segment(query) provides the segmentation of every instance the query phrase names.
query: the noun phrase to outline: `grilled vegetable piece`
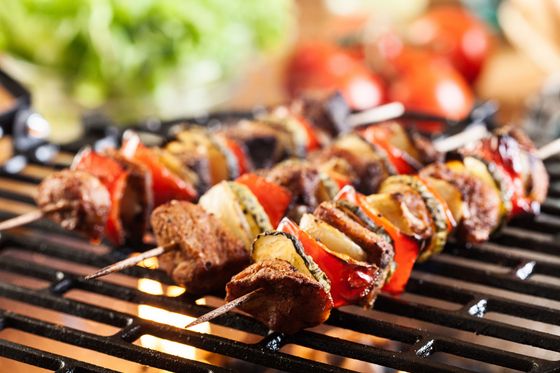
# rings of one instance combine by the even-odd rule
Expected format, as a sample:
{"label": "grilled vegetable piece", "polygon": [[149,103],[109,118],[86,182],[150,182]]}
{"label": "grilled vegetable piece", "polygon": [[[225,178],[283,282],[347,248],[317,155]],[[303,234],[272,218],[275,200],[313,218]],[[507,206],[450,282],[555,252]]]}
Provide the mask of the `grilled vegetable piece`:
{"label": "grilled vegetable piece", "polygon": [[268,231],[274,229],[267,214],[258,200],[248,187],[240,183],[234,182],[228,182],[229,186],[235,195],[238,202],[242,209],[251,231],[253,237],[255,237],[262,232]]}
{"label": "grilled vegetable piece", "polygon": [[176,136],[183,147],[201,152],[208,160],[210,175],[210,185],[214,185],[224,180],[228,180],[236,177],[235,171],[231,172],[235,167],[236,160],[224,152],[209,132],[201,128],[193,127],[182,131]]}
{"label": "grilled vegetable piece", "polygon": [[433,191],[444,201],[445,201],[454,220],[457,224],[461,221],[463,212],[463,203],[461,194],[460,190],[453,185],[443,180],[430,177],[421,177],[422,181],[427,185],[429,189]]}
{"label": "grilled vegetable piece", "polygon": [[292,110],[299,113],[313,123],[315,132],[321,131],[328,134],[329,136],[334,137],[351,130],[346,120],[351,111],[346,101],[339,92],[335,92],[323,98],[308,97],[304,97],[298,100],[293,101],[292,106]]}
{"label": "grilled vegetable piece", "polygon": [[72,165],[72,169],[87,172],[97,177],[107,189],[111,197],[111,207],[105,231],[107,237],[114,245],[122,245],[126,243],[136,245],[142,242],[143,235],[147,228],[148,222],[148,215],[151,210],[153,198],[151,192],[151,178],[146,169],[137,163],[129,161],[114,151],[103,154],[96,153],[89,148],[85,148],[76,156]]}
{"label": "grilled vegetable piece", "polygon": [[196,176],[194,185],[198,193],[201,194],[212,186],[212,181],[209,160],[205,153],[196,148],[190,148],[178,141],[173,141],[165,145],[164,154],[168,155],[165,159],[169,165],[171,156],[178,160],[181,169],[190,170],[192,171],[192,175]]}
{"label": "grilled vegetable piece", "polygon": [[250,251],[251,243],[254,237],[249,224],[242,208],[239,203],[236,195],[231,188],[228,182],[223,181],[209,189],[200,199],[199,204],[207,211],[213,214],[239,239],[243,242],[247,250]]}
{"label": "grilled vegetable piece", "polygon": [[405,190],[418,193],[420,195],[429,211],[432,218],[434,232],[430,243],[420,255],[420,260],[424,260],[432,255],[442,251],[447,239],[451,226],[456,222],[450,223],[452,215],[444,201],[432,191],[428,187],[421,179],[415,176],[403,175],[389,177],[383,184],[380,191],[383,193],[397,192]]}
{"label": "grilled vegetable piece", "polygon": [[389,162],[398,174],[411,174],[416,172],[421,168],[420,157],[418,153],[403,127],[395,122],[386,122],[388,123],[376,124],[368,127],[360,132],[366,141],[379,147],[385,154]]}
{"label": "grilled vegetable piece", "polygon": [[402,293],[409,278],[414,264],[416,260],[424,242],[405,234],[389,219],[374,209],[372,205],[367,201],[365,196],[356,192],[354,188],[347,186],[341,190],[336,199],[348,201],[359,206],[369,218],[379,225],[383,227],[390,236],[392,240],[394,251],[394,265],[382,289],[392,294],[398,294]]}
{"label": "grilled vegetable piece", "polygon": [[[65,229],[82,233],[93,241],[97,241],[101,239],[108,219],[111,207],[110,195],[106,187],[100,182],[98,178],[86,172],[80,171],[63,170],[52,174],[42,180],[38,187],[37,204],[47,217],[55,221]],[[56,210],[48,212],[48,210],[56,206]]]}
{"label": "grilled vegetable piece", "polygon": [[120,151],[122,155],[128,159],[139,163],[146,167],[151,176],[151,180],[152,194],[154,198],[154,207],[173,200],[183,200],[192,201],[196,199],[197,195],[196,190],[189,184],[171,172],[160,160],[156,152],[142,144],[138,135],[131,132],[126,132],[124,142]]}
{"label": "grilled vegetable piece", "polygon": [[340,307],[346,305],[353,304],[362,305],[366,307],[371,307],[382,284],[380,282],[380,272],[377,266],[363,262],[353,260],[352,258],[344,254],[338,253],[329,249],[322,243],[316,240],[310,235],[299,227],[292,221],[286,218],[284,218],[278,228],[279,231],[289,233],[297,238],[301,244],[306,254],[312,257],[315,262],[328,278],[330,285],[330,293],[332,297],[334,307]]}
{"label": "grilled vegetable piece", "polygon": [[367,202],[371,208],[392,222],[402,233],[420,240],[430,239],[434,233],[432,217],[423,200],[417,193],[406,191],[401,192],[381,193],[371,195],[366,198]]}
{"label": "grilled vegetable piece", "polygon": [[251,257],[254,262],[258,262],[268,259],[282,259],[289,263],[301,273],[318,281],[328,292],[330,289],[330,283],[324,272],[317,266],[312,257],[306,254],[301,242],[297,238],[291,234],[280,231],[273,231],[260,234],[254,241],[252,246]]}
{"label": "grilled vegetable piece", "polygon": [[300,222],[301,229],[318,241],[321,242],[333,251],[347,256],[358,261],[365,261],[367,258],[367,254],[362,248],[343,233],[337,229],[313,215],[311,214],[304,214]]}
{"label": "grilled vegetable piece", "polygon": [[222,290],[231,277],[243,269],[249,262],[249,255],[240,239],[230,232],[226,226],[214,216],[204,210],[201,206],[183,201],[172,201],[155,209],[151,217],[151,223],[159,246],[175,244],[179,250],[170,250],[160,256],[159,261],[160,268],[167,272],[178,284],[185,287],[189,293],[200,294],[206,294]]}
{"label": "grilled vegetable piece", "polygon": [[247,173],[236,179],[236,182],[247,186],[256,197],[268,216],[273,227],[276,227],[284,216],[292,200],[292,195],[289,190],[275,183],[267,181],[264,177],[251,173]]}
{"label": "grilled vegetable piece", "polygon": [[[390,172],[387,166],[387,161],[379,154],[375,150],[371,145],[359,136],[354,134],[343,136],[330,145],[312,155],[311,160],[314,164],[321,164],[331,162],[335,159],[340,159],[344,162],[338,161],[332,166],[322,169],[330,175],[329,168],[345,175],[358,190],[368,194],[376,192],[382,180],[389,176]],[[342,166],[345,164],[349,165],[349,167]],[[339,166],[335,168],[333,166]]]}
{"label": "grilled vegetable piece", "polygon": [[[383,229],[374,223],[358,208],[352,209],[347,208],[333,202],[324,202],[315,210],[314,215],[325,222],[337,229],[362,248],[366,255],[365,260],[378,266],[384,273],[384,280],[388,273],[393,260],[394,253],[390,237],[386,233]],[[360,260],[358,257],[354,259]]]}
{"label": "grilled vegetable piece", "polygon": [[[500,199],[500,220],[504,223],[508,218],[512,210],[511,197],[511,187],[504,177],[499,177],[501,168],[497,167],[486,161],[473,156],[467,156],[462,159],[462,162],[458,160],[448,161],[447,164],[451,169],[459,173],[466,172],[472,175],[482,181],[491,188],[491,189]],[[489,170],[495,170],[492,172]]]}
{"label": "grilled vegetable piece", "polygon": [[315,279],[301,273],[293,266],[284,260],[278,259],[267,259],[253,264],[233,277],[226,287],[226,301],[231,301],[252,291],[260,288],[264,289],[261,295],[243,304],[239,308],[248,313],[271,329],[288,334],[292,334],[302,329],[322,324],[328,318],[333,305],[331,296],[327,289]]}
{"label": "grilled vegetable piece", "polygon": [[452,171],[446,164],[433,164],[423,169],[419,174],[421,178],[432,177],[443,180],[455,186],[461,193],[463,204],[463,210],[462,219],[458,227],[457,233],[459,238],[469,243],[478,243],[487,240],[491,232],[493,232],[499,223],[500,202],[500,198],[491,187],[487,185],[482,181],[467,173],[460,173]]}
{"label": "grilled vegetable piece", "polygon": [[506,183],[511,194],[512,209],[509,218],[524,214],[536,214],[540,209],[540,205],[546,196],[549,182],[549,178],[542,161],[536,155],[529,139],[518,131],[506,128],[501,130],[495,135],[490,136],[461,150],[463,155],[473,155],[491,164],[500,174],[493,173],[500,178],[500,183]]}

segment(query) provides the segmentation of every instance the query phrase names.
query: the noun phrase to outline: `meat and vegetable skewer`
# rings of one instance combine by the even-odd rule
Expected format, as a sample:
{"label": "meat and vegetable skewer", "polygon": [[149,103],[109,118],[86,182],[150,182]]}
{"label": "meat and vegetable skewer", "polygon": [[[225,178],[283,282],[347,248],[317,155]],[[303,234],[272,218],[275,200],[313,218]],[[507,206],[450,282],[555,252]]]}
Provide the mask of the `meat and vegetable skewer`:
{"label": "meat and vegetable skewer", "polygon": [[[193,201],[200,193],[224,179],[231,179],[254,169],[272,165],[289,156],[302,156],[322,146],[324,150],[315,155],[318,163],[336,153],[338,160],[324,166],[324,178],[340,183],[348,180],[336,180],[339,167],[357,170],[349,175],[350,182],[361,183],[372,192],[380,178],[374,175],[378,170],[381,176],[400,170],[392,166],[389,161],[406,166],[410,162],[415,168],[424,160],[424,156],[434,153],[427,141],[416,134],[407,132],[396,123],[381,125],[386,133],[380,138],[369,140],[381,145],[364,161],[360,160],[361,154],[351,147],[360,142],[348,135],[345,140],[326,145],[334,134],[349,129],[334,119],[325,102],[311,104],[304,101],[305,108],[278,108],[254,121],[243,121],[235,125],[209,132],[200,128],[191,128],[179,133],[176,141],[172,141],[162,148],[148,148],[141,144],[137,136],[131,135],[125,136],[123,147],[118,151],[114,150],[101,153],[86,149],[77,156],[70,171],[54,175],[39,186],[38,204],[43,213],[34,212],[16,220],[0,223],[0,231],[46,216],[60,223],[67,229],[77,230],[97,242],[103,235],[118,246],[126,243],[134,245],[141,241],[151,208],[173,199]],[[94,194],[91,178],[84,173],[100,179]],[[51,204],[52,199],[63,199],[65,203]],[[71,199],[77,197],[90,202],[86,204]],[[278,177],[285,177],[284,172],[278,170]],[[375,176],[371,181],[362,182],[370,176]],[[314,121],[304,120],[303,113]],[[81,193],[78,186],[87,186]]]}
{"label": "meat and vegetable skewer", "polygon": [[[432,165],[421,170],[417,176],[391,176],[383,182],[380,194],[365,196],[348,187],[343,188],[333,202],[324,202],[318,205],[313,215],[304,213],[299,226],[285,219],[275,232],[262,233],[252,245],[251,256],[256,263],[236,275],[227,287],[229,299],[263,287],[268,290],[259,292],[259,302],[244,300],[243,308],[274,329],[290,332],[322,321],[331,307],[347,304],[371,305],[382,286],[388,291],[398,293],[404,288],[414,262],[420,254],[421,260],[441,250],[450,232],[455,231],[459,239],[469,242],[483,242],[501,222],[521,213],[537,211],[520,209],[528,199],[533,207],[543,199],[548,176],[534,155],[534,151],[520,133],[513,131],[482,140],[479,145],[462,149],[458,155],[460,159]],[[223,183],[214,187],[200,200],[203,207],[185,202],[173,202],[155,209],[152,220],[158,243],[167,245],[184,240],[179,251],[170,251],[161,257],[162,267],[178,282],[194,292],[203,293],[218,288],[248,262],[247,242],[256,234],[269,229],[270,224],[255,204],[263,200],[269,217],[272,204],[266,203],[264,190],[271,191],[271,184],[255,188],[255,199],[247,196],[236,183]],[[230,268],[227,262],[232,255],[219,256],[223,247],[240,255]],[[226,231],[200,232],[200,223],[204,229],[221,222]],[[294,323],[294,312],[300,314],[304,308],[309,317]],[[387,282],[394,261],[398,266]],[[291,299],[280,307],[277,301]],[[248,179],[259,179],[258,175],[248,175]],[[290,304],[298,304],[297,312]],[[224,232],[234,233],[229,238]]]}
{"label": "meat and vegetable skewer", "polygon": [[[348,260],[348,253],[342,254],[337,243],[328,239],[324,230],[318,232],[317,225],[308,222],[318,220],[323,224],[328,224],[329,235],[334,230],[344,234],[361,248],[372,248],[357,230],[356,222],[378,234],[386,225],[372,225],[376,218],[388,218],[381,211],[385,206],[376,202],[380,196],[394,189],[408,194],[408,188],[420,197],[430,212],[434,231],[422,241],[439,248],[444,244],[446,234],[454,231],[458,237],[470,242],[480,242],[501,225],[503,219],[508,219],[521,213],[536,212],[534,202],[545,197],[541,193],[548,181],[546,173],[535,175],[541,165],[529,168],[533,178],[522,192],[511,184],[521,181],[520,174],[512,176],[521,169],[519,154],[537,163],[534,151],[520,134],[515,132],[508,134],[500,134],[464,150],[463,167],[455,160],[426,167],[416,176],[391,176],[382,185],[380,195],[363,196],[346,186],[338,195],[335,202],[323,202],[312,215],[304,215],[299,226],[285,219],[275,231],[262,234],[254,241],[251,254],[254,263],[232,278],[226,287],[228,302],[244,296],[239,308],[250,314],[273,330],[290,333],[325,321],[332,307],[348,304],[371,305],[380,286],[362,287],[367,277],[362,269],[350,272],[355,276],[349,276],[343,268],[334,271],[333,256],[346,261],[346,267],[357,262]],[[459,192],[461,208],[452,212],[452,207],[457,201],[452,193],[440,193],[443,183],[448,183],[445,187]],[[492,168],[508,172],[510,177],[502,174],[498,180],[491,177]],[[354,286],[357,296],[349,299],[345,286]],[[394,241],[395,257],[399,255],[398,242]],[[371,252],[352,252],[360,258]],[[379,245],[384,240],[377,240],[377,253],[383,252]],[[251,300],[246,295],[260,290]],[[223,313],[219,309],[212,312],[212,317]],[[397,226],[402,217],[398,218],[390,222]],[[370,264],[368,258],[358,263]],[[209,316],[203,316],[202,321],[209,321]],[[511,188],[509,193],[499,186]],[[325,299],[325,294],[330,295],[330,301]],[[190,326],[201,322],[196,319]],[[224,310],[231,307],[226,303]],[[486,166],[486,172],[479,166]],[[473,159],[481,162],[473,163]]]}

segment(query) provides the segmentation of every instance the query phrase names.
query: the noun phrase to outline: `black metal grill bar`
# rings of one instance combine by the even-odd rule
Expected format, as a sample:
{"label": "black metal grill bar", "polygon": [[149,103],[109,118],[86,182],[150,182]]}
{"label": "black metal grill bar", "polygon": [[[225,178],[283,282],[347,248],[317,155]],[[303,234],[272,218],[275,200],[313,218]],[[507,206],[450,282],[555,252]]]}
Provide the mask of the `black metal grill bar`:
{"label": "black metal grill bar", "polygon": [[[523,371],[538,372],[560,370],[560,363],[480,345],[426,330],[412,328],[375,319],[369,314],[358,315],[344,309],[333,311],[327,325],[402,342],[403,351],[393,351],[349,341],[312,331],[304,331],[289,337],[276,333],[268,335],[264,327],[243,315],[231,313],[214,320],[215,324],[263,336],[263,340],[256,344],[247,344],[212,335],[196,333],[142,319],[136,316],[63,297],[68,291],[77,289],[138,304],[145,304],[196,317],[208,311],[211,307],[195,305],[196,298],[185,295],[174,298],[144,293],[137,289],[101,281],[83,281],[77,274],[6,256],[0,258],[0,270],[49,281],[48,289],[34,290],[7,283],[0,283],[0,296],[111,325],[120,329],[114,336],[104,337],[49,323],[0,309],[0,326],[14,328],[144,364],[170,370],[183,369],[205,371],[222,369],[210,365],[143,348],[131,343],[146,333],[223,355],[278,369],[297,371],[339,372],[344,370],[277,351],[286,344],[295,344],[337,355],[411,371],[462,372],[466,370],[429,359],[431,354],[442,352]],[[501,249],[513,247],[560,257],[560,244],[554,241],[560,229],[560,162],[549,163],[553,182],[549,199],[543,205],[543,214],[533,219],[520,219],[512,222],[502,235],[492,241],[500,246],[498,251],[483,244],[470,249],[450,244],[445,254],[417,267],[417,271],[552,300],[560,300],[560,286],[538,282],[515,276],[516,269],[532,261],[532,273],[560,278],[560,265]],[[528,329],[483,317],[486,312],[495,312],[553,325],[560,325],[560,310],[496,296],[490,291],[472,291],[457,285],[448,285],[414,276],[406,287],[409,293],[460,304],[459,310],[448,310],[381,294],[376,304],[375,310],[433,324],[532,346],[550,351],[560,352],[560,336]],[[132,249],[121,249],[102,255],[68,247],[28,234],[32,229],[68,237],[68,233],[50,223],[42,221],[33,224],[26,230],[0,236],[0,249],[24,250],[72,262],[99,267],[125,257]],[[0,356],[16,351],[14,359],[38,365],[47,364],[60,371],[69,371],[74,366],[84,371],[106,371],[101,368],[56,355],[46,353],[0,339]],[[166,284],[173,284],[162,272],[136,267],[126,271],[130,276],[154,279]],[[26,194],[0,187],[0,197],[32,205],[34,200]],[[455,261],[457,257],[479,262],[496,264],[507,269],[507,273],[481,269]],[[12,175],[1,172],[0,177],[35,184],[41,179],[30,170],[24,174]],[[523,234],[528,230],[545,233],[537,238]],[[0,219],[11,217],[10,213],[0,211]]]}
{"label": "black metal grill bar", "polygon": [[434,258],[431,262],[429,266],[421,266],[416,270],[434,274],[468,282],[497,288],[554,300],[560,300],[560,287],[553,285],[521,280],[508,273],[504,274],[496,273],[493,271],[478,269],[468,266],[441,260]]}
{"label": "black metal grill bar", "polygon": [[79,367],[79,372],[102,373],[118,373],[118,372],[83,362],[59,355],[36,349],[6,340],[0,339],[0,355],[5,357],[25,363],[30,364],[58,372],[74,372]]}
{"label": "black metal grill bar", "polygon": [[[37,296],[33,290],[19,289],[15,285],[0,284],[0,294],[7,297],[18,300],[24,300],[45,307],[87,318],[108,324],[121,327],[132,320],[132,316],[116,317],[117,313],[104,309],[58,297],[48,293],[43,293]],[[328,352],[342,354],[347,357],[355,358],[359,356],[362,360],[375,362],[374,358],[384,362],[388,357],[392,358],[387,365],[400,369],[409,369],[411,360],[418,360],[405,355],[395,358],[394,354],[387,351],[366,347],[345,346],[343,351],[338,343],[324,344],[324,340],[332,340],[325,336],[322,345],[310,344],[309,339],[301,341],[303,345],[324,350]],[[177,307],[169,307],[169,304],[162,305],[161,300],[166,298],[159,296],[155,296],[143,293],[135,289],[125,288],[131,292],[137,293],[140,298],[151,298],[152,302],[147,299],[133,299],[139,303],[160,306],[177,311],[190,315],[197,316],[208,310],[207,308],[200,306],[198,312],[193,313],[186,309],[184,303],[172,298],[167,298],[170,302],[179,303]],[[377,335],[402,341],[402,336],[407,336],[406,342],[412,343],[420,338],[421,332],[413,330],[403,333],[403,329],[390,324],[388,329],[394,332],[390,335],[382,335],[385,333],[373,333]],[[92,291],[99,290],[100,287],[112,287],[109,292],[114,295],[118,294],[121,299],[131,300],[120,291],[114,292],[121,286],[108,284],[100,281],[90,282],[82,282],[76,278],[74,288],[82,288],[79,283],[90,285],[94,284],[96,289],[88,289]],[[66,274],[61,278],[58,271],[43,268],[41,278],[50,281],[57,279],[63,283],[76,275]],[[525,361],[518,356],[506,354],[501,361],[509,361],[506,366],[518,369],[519,365],[512,366],[513,362]],[[29,274],[29,268],[34,266],[33,263],[17,263],[18,274]],[[432,370],[434,363],[424,360],[413,362],[417,366]],[[486,348],[467,346],[479,354],[484,352]],[[454,340],[454,345],[466,345],[464,341]],[[362,332],[372,332],[363,328],[353,329]],[[14,265],[9,268],[0,266],[4,270],[14,269]],[[441,371],[453,371],[445,369],[440,366]],[[463,356],[462,349],[457,355]],[[349,325],[336,325],[345,328]],[[500,357],[499,353],[495,356],[495,358]],[[50,272],[48,277],[45,272]],[[365,349],[368,353],[364,356]],[[188,344],[194,344],[191,340]],[[469,351],[466,347],[463,351]],[[154,334],[160,336],[159,332]],[[156,304],[152,300],[157,300]],[[524,366],[528,366],[526,361]]]}
{"label": "black metal grill bar", "polygon": [[66,343],[86,348],[103,353],[110,351],[111,355],[119,357],[142,364],[149,362],[150,365],[163,369],[172,370],[178,370],[193,372],[227,372],[228,370],[213,366],[207,364],[173,356],[168,354],[148,349],[114,338],[109,338],[74,329],[66,326],[61,326],[8,311],[4,311],[0,310],[0,316],[4,321],[4,328],[12,328],[31,333]]}

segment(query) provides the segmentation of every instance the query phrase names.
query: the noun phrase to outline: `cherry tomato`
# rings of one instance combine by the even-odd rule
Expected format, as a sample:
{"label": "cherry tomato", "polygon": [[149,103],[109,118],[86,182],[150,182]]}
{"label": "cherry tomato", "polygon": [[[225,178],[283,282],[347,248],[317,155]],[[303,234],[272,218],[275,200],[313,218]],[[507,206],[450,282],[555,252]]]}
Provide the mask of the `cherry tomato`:
{"label": "cherry tomato", "polygon": [[[433,61],[422,65],[412,64],[398,77],[394,80],[391,86],[389,96],[393,100],[402,102],[409,111],[416,111],[439,116],[455,120],[461,120],[468,116],[474,105],[474,94],[462,76],[452,67],[438,61]],[[430,132],[440,131],[444,124],[440,122],[427,122],[419,121],[417,124],[419,129]]]}
{"label": "cherry tomato", "polygon": [[491,50],[492,40],[491,34],[485,24],[466,10],[458,6],[446,5],[433,8],[411,24],[409,31],[409,38],[412,43],[429,49],[442,56],[446,57],[464,77],[469,83],[473,82],[478,76]]}
{"label": "cherry tomato", "polygon": [[312,44],[303,44],[297,48],[291,60],[288,64],[286,82],[286,88],[291,97],[295,97],[305,94],[326,94],[336,90],[340,91],[352,109],[361,110],[375,106],[385,101],[385,87],[383,81],[369,70],[362,62],[341,48],[331,44],[317,42]]}

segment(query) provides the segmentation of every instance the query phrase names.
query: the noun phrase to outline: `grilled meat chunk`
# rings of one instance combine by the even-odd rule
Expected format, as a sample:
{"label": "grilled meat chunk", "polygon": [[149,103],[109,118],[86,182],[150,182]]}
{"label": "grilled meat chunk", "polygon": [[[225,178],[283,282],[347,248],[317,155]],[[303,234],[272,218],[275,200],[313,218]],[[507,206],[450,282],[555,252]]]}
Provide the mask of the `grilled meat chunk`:
{"label": "grilled meat chunk", "polygon": [[463,173],[455,172],[446,165],[442,163],[437,163],[426,167],[419,173],[420,177],[432,177],[443,180],[455,186],[460,190],[463,202],[463,216],[457,232],[460,238],[470,243],[478,243],[487,240],[492,232],[499,225],[500,211],[500,198],[486,183],[467,173]]}
{"label": "grilled meat chunk", "polygon": [[295,160],[290,160],[280,163],[265,173],[267,180],[283,187],[290,191],[293,197],[291,210],[296,206],[306,206],[306,211],[312,211],[319,203],[317,196],[321,181],[319,171],[309,163]]}
{"label": "grilled meat chunk", "polygon": [[320,98],[305,97],[295,101],[292,105],[293,110],[300,113],[305,117],[319,129],[326,132],[333,137],[351,130],[347,122],[347,118],[351,111],[347,103],[339,92],[335,92],[326,97]]}
{"label": "grilled meat chunk", "polygon": [[65,229],[82,233],[93,240],[98,240],[102,237],[109,214],[111,203],[109,192],[95,176],[82,171],[63,170],[47,177],[40,183],[36,200],[39,207],[47,217],[55,221]]}
{"label": "grilled meat chunk", "polygon": [[233,126],[226,127],[220,130],[225,136],[234,140],[244,145],[251,162],[255,168],[268,168],[286,158],[290,153],[291,135],[277,127],[253,121],[244,120]]}
{"label": "grilled meat chunk", "polygon": [[186,287],[188,292],[198,294],[205,294],[222,290],[231,277],[249,264],[249,256],[242,241],[229,232],[215,216],[206,212],[201,206],[183,201],[172,201],[155,209],[151,217],[152,227],[159,245],[166,245],[174,243],[178,246],[179,250],[170,250],[159,257],[160,267],[179,284]]}
{"label": "grilled meat chunk", "polygon": [[349,237],[365,251],[367,255],[367,261],[376,265],[384,272],[386,276],[393,259],[394,251],[390,240],[385,236],[374,231],[370,225],[374,223],[364,221],[365,217],[360,217],[353,213],[347,209],[342,209],[333,202],[323,202],[317,208],[314,213],[315,216],[334,227]]}
{"label": "grilled meat chunk", "polygon": [[326,148],[313,154],[310,159],[314,163],[320,164],[339,157],[349,164],[357,177],[351,179],[356,189],[365,194],[370,194],[376,192],[382,182],[389,174],[383,160],[377,157],[369,157],[357,154],[347,149],[339,148],[334,144]]}
{"label": "grilled meat chunk", "polygon": [[413,130],[409,130],[408,133],[410,139],[414,147],[417,151],[419,158],[418,160],[423,164],[428,164],[443,161],[444,155],[440,152],[437,151],[433,145],[433,142],[428,138]]}
{"label": "grilled meat chunk", "polygon": [[232,278],[226,287],[227,293],[226,300],[231,301],[252,291],[260,288],[264,289],[263,293],[254,299],[243,304],[239,308],[253,316],[272,330],[292,334],[302,329],[318,325],[324,322],[328,317],[333,306],[331,296],[319,282],[299,272],[288,262],[280,259],[266,259],[250,266]]}

